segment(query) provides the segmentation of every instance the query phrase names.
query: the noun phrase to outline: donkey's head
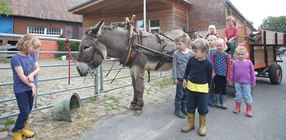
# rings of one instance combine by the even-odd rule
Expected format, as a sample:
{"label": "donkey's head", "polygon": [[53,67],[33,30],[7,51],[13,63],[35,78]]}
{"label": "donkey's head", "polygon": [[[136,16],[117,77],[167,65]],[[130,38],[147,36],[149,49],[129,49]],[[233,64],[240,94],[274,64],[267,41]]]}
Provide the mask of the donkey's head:
{"label": "donkey's head", "polygon": [[85,76],[92,70],[98,67],[107,56],[106,46],[99,41],[99,37],[101,33],[102,26],[104,25],[104,20],[101,20],[97,25],[91,28],[85,32],[85,34],[82,38],[79,48],[79,54],[77,58],[77,59],[78,62],[76,66],[80,76]]}

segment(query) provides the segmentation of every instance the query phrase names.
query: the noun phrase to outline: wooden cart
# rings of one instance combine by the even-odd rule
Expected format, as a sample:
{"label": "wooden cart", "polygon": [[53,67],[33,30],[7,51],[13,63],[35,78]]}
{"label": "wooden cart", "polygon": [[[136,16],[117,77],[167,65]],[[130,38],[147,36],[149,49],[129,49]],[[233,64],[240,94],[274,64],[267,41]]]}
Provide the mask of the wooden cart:
{"label": "wooden cart", "polygon": [[250,40],[248,37],[247,46],[249,53],[249,59],[253,62],[255,70],[257,73],[257,77],[261,77],[270,78],[271,83],[274,84],[280,84],[282,80],[282,71],[281,66],[277,63],[279,62],[283,62],[278,52],[279,47],[285,47],[286,45],[286,36],[284,33],[262,30],[264,31],[259,32],[255,37],[255,39]]}

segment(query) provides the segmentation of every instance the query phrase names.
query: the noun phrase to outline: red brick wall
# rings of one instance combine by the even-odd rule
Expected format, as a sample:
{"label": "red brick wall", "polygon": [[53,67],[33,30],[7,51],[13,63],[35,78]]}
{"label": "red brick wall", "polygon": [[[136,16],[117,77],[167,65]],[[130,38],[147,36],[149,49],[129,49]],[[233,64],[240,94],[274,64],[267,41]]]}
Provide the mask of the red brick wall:
{"label": "red brick wall", "polygon": [[[244,41],[246,36],[253,30],[247,26],[246,23],[242,17],[235,11],[228,7],[228,6],[225,2],[225,0],[194,0],[192,1],[193,5],[189,10],[189,24],[190,32],[199,31],[207,31],[209,25],[212,24],[216,26],[217,30],[218,33],[220,37],[223,37],[224,33],[223,34],[223,30],[226,26],[226,22],[225,19],[228,15],[229,13],[233,15],[235,18],[237,22],[238,34],[238,38],[239,42],[243,42]],[[230,11],[227,10],[229,9]]]}
{"label": "red brick wall", "polygon": [[211,24],[215,25],[217,29],[224,28],[225,26],[225,0],[193,0],[192,2],[192,6],[189,10],[189,30],[190,32],[199,31],[203,31],[207,30],[208,26]]}
{"label": "red brick wall", "polygon": [[[53,41],[41,40],[42,46],[41,44],[40,50],[43,51],[58,51],[58,45],[56,41]],[[56,58],[56,54],[40,54],[40,58],[45,58],[43,59],[48,58]]]}

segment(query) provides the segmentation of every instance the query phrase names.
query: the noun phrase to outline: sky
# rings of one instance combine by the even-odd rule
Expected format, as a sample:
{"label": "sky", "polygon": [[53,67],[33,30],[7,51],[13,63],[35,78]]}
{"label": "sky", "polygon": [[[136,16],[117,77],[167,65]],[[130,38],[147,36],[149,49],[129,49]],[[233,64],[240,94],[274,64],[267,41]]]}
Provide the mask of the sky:
{"label": "sky", "polygon": [[286,0],[230,0],[235,7],[250,21],[254,22],[254,27],[257,28],[262,23],[263,19],[269,16],[286,16]]}

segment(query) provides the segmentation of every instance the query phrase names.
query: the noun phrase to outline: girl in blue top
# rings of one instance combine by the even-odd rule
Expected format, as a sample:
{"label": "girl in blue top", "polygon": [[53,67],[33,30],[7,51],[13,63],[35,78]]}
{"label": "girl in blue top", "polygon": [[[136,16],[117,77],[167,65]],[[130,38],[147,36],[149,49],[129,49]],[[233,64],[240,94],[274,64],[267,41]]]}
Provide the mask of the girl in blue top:
{"label": "girl in blue top", "polygon": [[16,121],[14,128],[12,129],[13,135],[13,140],[22,140],[22,136],[29,138],[34,136],[35,133],[28,128],[27,120],[30,113],[32,109],[34,97],[36,93],[36,88],[37,82],[34,78],[40,72],[40,67],[34,55],[37,48],[39,48],[41,44],[40,40],[36,37],[28,34],[21,38],[17,44],[17,48],[20,52],[14,56],[11,60],[11,66],[13,73],[13,77],[14,83],[13,88],[14,92],[20,112]]}

